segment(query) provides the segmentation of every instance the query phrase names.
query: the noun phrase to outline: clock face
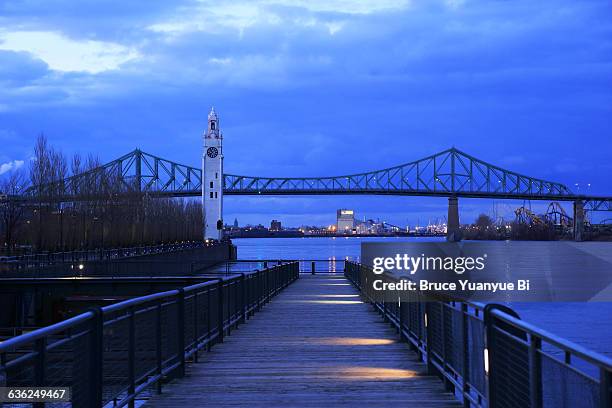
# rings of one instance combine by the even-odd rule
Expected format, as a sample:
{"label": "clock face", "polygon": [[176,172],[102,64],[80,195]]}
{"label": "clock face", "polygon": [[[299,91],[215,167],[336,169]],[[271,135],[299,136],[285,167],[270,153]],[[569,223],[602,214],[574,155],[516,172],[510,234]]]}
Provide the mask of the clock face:
{"label": "clock face", "polygon": [[213,158],[217,157],[218,153],[218,149],[215,147],[209,147],[207,150],[207,156],[211,158]]}

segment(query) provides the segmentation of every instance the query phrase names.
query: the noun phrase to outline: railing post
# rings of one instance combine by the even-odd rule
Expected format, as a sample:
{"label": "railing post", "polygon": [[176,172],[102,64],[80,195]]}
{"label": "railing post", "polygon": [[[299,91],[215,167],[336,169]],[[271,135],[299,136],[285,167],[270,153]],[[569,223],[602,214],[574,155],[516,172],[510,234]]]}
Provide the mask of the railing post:
{"label": "railing post", "polygon": [[426,365],[428,374],[434,374],[435,372],[434,366],[432,360],[432,353],[433,353],[431,341],[433,336],[429,319],[431,306],[430,302],[425,302],[425,309],[424,322],[426,334],[426,342],[425,346],[426,352]]}
{"label": "railing post", "polygon": [[89,374],[88,372],[90,390],[89,391],[88,406],[93,407],[101,407],[103,398],[103,314],[100,306],[92,309],[93,316],[90,322],[90,348],[89,353],[90,361]]}
{"label": "railing post", "polygon": [[178,328],[177,339],[177,356],[179,361],[178,374],[179,377],[184,377],[185,373],[185,321],[184,298],[184,288],[179,288],[177,295],[177,324]]}
{"label": "railing post", "polygon": [[162,306],[160,302],[156,308],[156,365],[157,373],[158,377],[157,386],[157,393],[160,394],[162,393],[162,336]]}
{"label": "railing post", "polygon": [[254,312],[258,312],[260,310],[261,292],[262,294],[261,285],[261,273],[259,270],[255,270],[255,298],[256,300]]}
{"label": "railing post", "polygon": [[[35,341],[35,347],[37,356],[34,368],[35,386],[40,387],[45,386],[46,357],[47,338],[43,337]],[[32,405],[36,408],[44,408],[45,403],[41,402],[37,402]]]}
{"label": "railing post", "polygon": [[384,322],[388,322],[390,321],[388,317],[387,304],[384,294],[381,296],[382,308],[383,318]]}
{"label": "railing post", "polygon": [[207,337],[206,335],[207,341],[207,351],[210,351],[212,346],[212,327],[211,323],[212,315],[212,310],[211,291],[210,287],[209,287],[206,293],[207,293]]}
{"label": "railing post", "polygon": [[134,402],[135,392],[135,317],[134,308],[130,307],[129,311],[128,332],[128,385],[129,407],[134,408],[135,404]]}
{"label": "railing post", "polygon": [[470,402],[466,397],[469,393],[470,389],[468,384],[469,380],[469,366],[470,362],[469,349],[470,351],[469,345],[468,326],[469,322],[468,313],[468,304],[461,302],[462,324],[462,344],[463,348],[462,353],[462,390],[463,406],[466,408],[470,408]]}
{"label": "railing post", "polygon": [[226,334],[231,336],[232,316],[233,312],[230,308],[231,304],[232,286],[236,284],[230,280],[228,283],[227,287],[227,291],[224,291],[224,295],[227,299],[226,301],[224,298],[224,303],[227,303],[228,319],[228,325]]}
{"label": "railing post", "polygon": [[602,408],[612,408],[612,395],[611,391],[612,383],[612,373],[602,366],[600,369],[600,404]]}
{"label": "railing post", "polygon": [[400,342],[404,341],[403,332],[403,326],[404,322],[403,321],[402,306],[401,297],[398,297],[398,328],[399,338]]}
{"label": "railing post", "polygon": [[269,299],[270,289],[270,284],[269,280],[270,274],[270,270],[265,270],[263,273],[265,285],[264,283],[264,295],[265,293],[264,301],[264,305],[268,303]]}
{"label": "railing post", "polygon": [[530,335],[529,350],[529,378],[530,388],[529,386],[530,404],[531,408],[538,408],[542,406],[541,377],[541,357],[539,353],[541,346],[541,339],[532,334]]}
{"label": "railing post", "polygon": [[315,275],[315,261],[312,261],[311,264],[311,274],[314,275]]}
{"label": "railing post", "polygon": [[219,280],[217,289],[218,291],[218,332],[217,343],[223,343],[224,331],[224,293],[223,280]]}
{"label": "railing post", "polygon": [[193,342],[194,354],[193,361],[198,364],[199,340],[198,342],[199,337],[198,328],[198,295],[197,291],[194,291],[193,296],[193,303],[194,301],[193,308]]}
{"label": "railing post", "polygon": [[489,315],[490,314],[489,310],[485,308],[483,317],[484,327],[484,349],[486,352],[484,356],[485,374],[486,387],[487,391],[486,395],[488,402],[488,406],[492,408],[496,407],[496,403],[495,400],[496,396],[493,372],[495,368],[492,359],[493,354],[492,350],[494,345],[493,329],[491,321],[494,318]]}
{"label": "railing post", "polygon": [[242,294],[241,298],[242,298],[241,302],[242,312],[242,323],[245,323],[248,317],[247,316],[247,291],[246,283],[247,281],[245,273],[241,273],[241,278]]}
{"label": "railing post", "polygon": [[[445,320],[445,315],[447,312],[449,306],[445,303],[438,303],[440,306],[440,315],[441,323],[440,321],[441,335],[441,342],[442,352],[443,366],[444,368],[448,361],[448,356],[446,344],[447,338],[449,335],[449,329],[446,325]],[[454,385],[450,382],[446,376],[443,376],[443,380],[446,390],[454,393]]]}

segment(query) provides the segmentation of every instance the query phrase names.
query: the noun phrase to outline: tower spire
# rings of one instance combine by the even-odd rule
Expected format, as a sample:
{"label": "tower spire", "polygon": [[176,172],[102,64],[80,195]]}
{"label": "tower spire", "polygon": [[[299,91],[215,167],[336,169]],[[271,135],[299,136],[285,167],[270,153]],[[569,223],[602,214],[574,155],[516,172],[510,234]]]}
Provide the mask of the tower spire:
{"label": "tower spire", "polygon": [[213,105],[208,115],[208,125],[206,134],[205,138],[223,138],[219,128],[219,116],[215,111]]}

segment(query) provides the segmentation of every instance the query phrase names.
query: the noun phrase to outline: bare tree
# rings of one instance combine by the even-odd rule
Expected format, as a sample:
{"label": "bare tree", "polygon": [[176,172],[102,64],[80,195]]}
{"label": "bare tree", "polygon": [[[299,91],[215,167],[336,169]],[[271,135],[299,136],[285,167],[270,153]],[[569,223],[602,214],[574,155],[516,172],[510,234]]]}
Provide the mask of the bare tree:
{"label": "bare tree", "polygon": [[23,219],[24,211],[24,205],[23,201],[18,199],[25,189],[26,183],[24,173],[20,170],[14,170],[6,177],[0,181],[0,216],[1,226],[3,233],[3,237],[4,245],[9,253],[12,249],[17,231]]}
{"label": "bare tree", "polygon": [[121,169],[112,166],[104,167],[96,156],[90,155],[85,159],[76,154],[69,162],[62,153],[50,146],[42,134],[36,141],[35,156],[30,169],[34,197],[30,223],[25,234],[20,234],[20,240],[34,244],[37,250],[78,249],[142,245],[201,239],[202,214],[200,201],[151,197],[146,193],[141,192],[136,180],[132,181],[121,174]]}

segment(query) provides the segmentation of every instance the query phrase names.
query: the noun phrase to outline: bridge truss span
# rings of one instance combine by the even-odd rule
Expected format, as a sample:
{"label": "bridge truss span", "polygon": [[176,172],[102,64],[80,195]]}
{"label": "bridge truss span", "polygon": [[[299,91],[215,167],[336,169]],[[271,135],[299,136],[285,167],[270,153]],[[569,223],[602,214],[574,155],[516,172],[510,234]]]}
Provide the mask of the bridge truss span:
{"label": "bridge truss span", "polygon": [[565,185],[528,176],[503,169],[469,155],[455,148],[451,148],[437,154],[412,162],[376,171],[333,177],[287,178],[242,176],[225,174],[225,194],[262,194],[275,195],[318,194],[380,194],[434,196],[494,197],[506,198],[533,199],[567,198],[573,194]]}
{"label": "bridge truss span", "polygon": [[56,182],[38,186],[33,186],[26,191],[25,195],[57,196],[67,199],[84,199],[126,193],[146,193],[156,196],[178,197],[183,196],[196,196],[201,194],[202,178],[202,173],[200,168],[184,165],[152,155],[137,149],[129,153],[101,166]]}
{"label": "bridge truss span", "polygon": [[[258,177],[227,174],[223,175],[224,194],[233,195],[341,195],[364,194],[514,199],[531,200],[582,201],[586,211],[612,211],[612,198],[575,195],[563,184],[523,175],[491,164],[467,154],[454,147],[428,157],[401,165],[363,173],[330,177]],[[51,183],[31,187],[22,194],[27,199],[75,201],[96,199],[134,193],[142,193],[157,197],[179,197],[202,196],[202,168],[180,164],[136,149],[120,158],[85,172]]]}

